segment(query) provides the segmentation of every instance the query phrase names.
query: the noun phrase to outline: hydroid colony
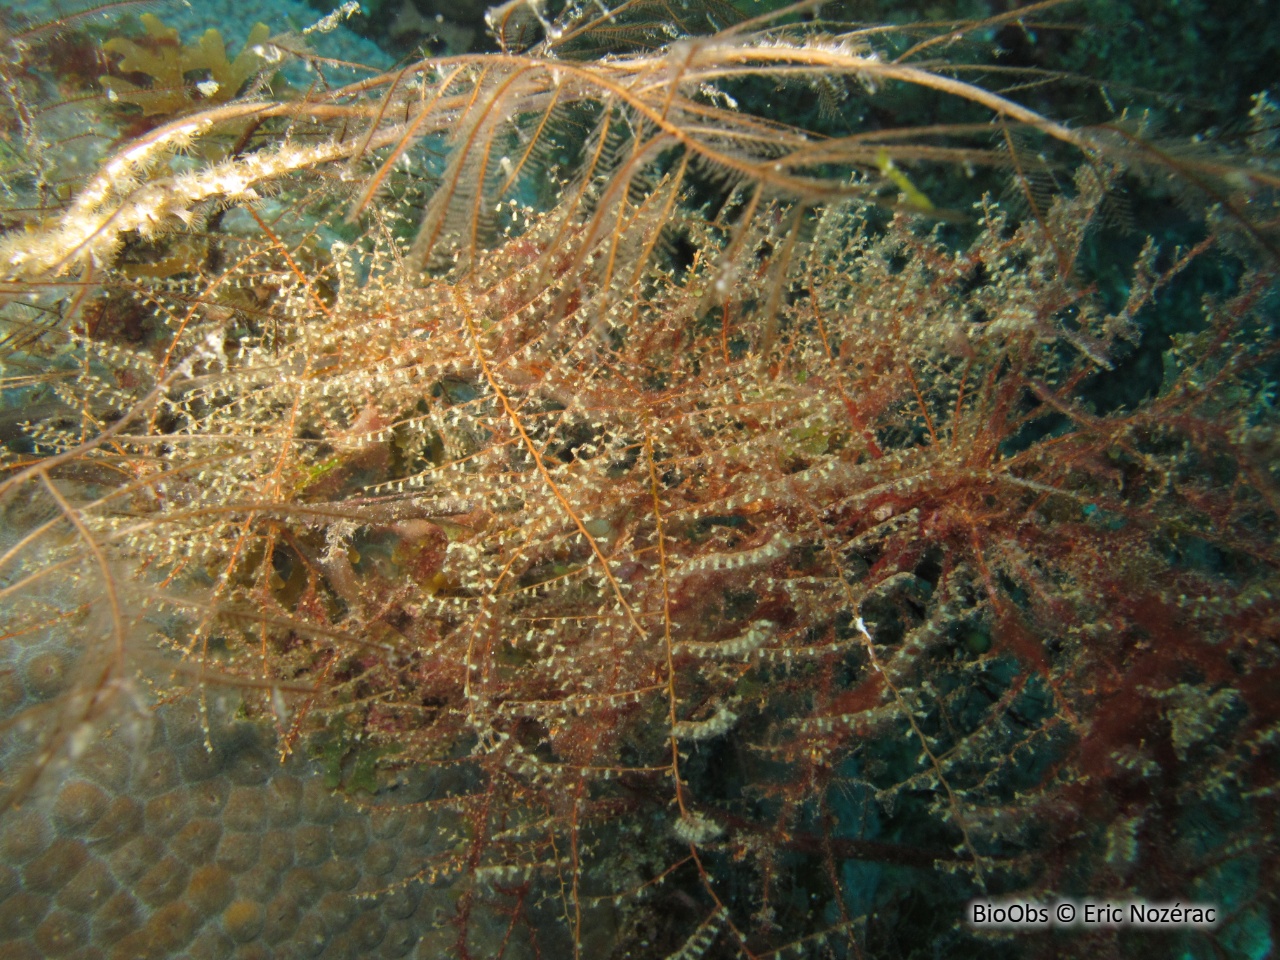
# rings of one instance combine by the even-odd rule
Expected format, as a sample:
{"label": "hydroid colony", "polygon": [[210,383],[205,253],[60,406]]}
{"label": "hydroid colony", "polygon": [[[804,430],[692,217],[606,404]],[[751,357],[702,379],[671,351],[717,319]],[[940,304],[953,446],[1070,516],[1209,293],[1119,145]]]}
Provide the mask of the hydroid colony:
{"label": "hydroid colony", "polygon": [[[51,701],[9,707],[27,762],[5,765],[11,805],[131,713],[159,700],[191,703],[212,749],[220,699],[276,728],[279,751],[316,750],[349,793],[382,804],[400,777],[428,778],[407,808],[441,818],[406,884],[449,891],[435,922],[455,955],[851,956],[903,942],[976,946],[958,918],[969,896],[1231,899],[1232,922],[1189,938],[1231,945],[1265,931],[1275,882],[1276,484],[1273,187],[1263,148],[1235,156],[1159,149],[1124,128],[1077,129],[1044,117],[936,57],[942,42],[1015,21],[1015,15],[912,33],[843,27],[796,10],[749,20],[717,4],[682,11],[637,1],[606,12],[511,3],[490,13],[500,53],[434,59],[346,84],[296,36],[271,38],[239,98],[148,122],[60,183],[48,124],[85,105],[44,106],[34,27],[4,62],[16,157],[7,235],[0,241],[10,394],[37,412],[12,441],[4,482],[4,640],[17,675],[52,648],[72,678]],[[1085,270],[1104,205],[1130,173],[1171,178],[1198,202],[1204,223],[1193,247],[1143,246],[1119,291],[1096,289]],[[1163,372],[1140,397],[1107,400],[1108,374],[1134,356],[1156,309],[1209,263],[1226,278],[1162,355]],[[947,101],[945,124],[857,129],[818,114],[809,130],[770,107],[799,91],[848,116],[909,90]],[[927,208],[963,169],[1007,173],[1020,216],[988,198],[954,214]],[[290,58],[312,65],[309,89],[268,87],[268,74]],[[225,912],[188,934],[240,928]],[[923,896],[937,919],[910,922]]]}

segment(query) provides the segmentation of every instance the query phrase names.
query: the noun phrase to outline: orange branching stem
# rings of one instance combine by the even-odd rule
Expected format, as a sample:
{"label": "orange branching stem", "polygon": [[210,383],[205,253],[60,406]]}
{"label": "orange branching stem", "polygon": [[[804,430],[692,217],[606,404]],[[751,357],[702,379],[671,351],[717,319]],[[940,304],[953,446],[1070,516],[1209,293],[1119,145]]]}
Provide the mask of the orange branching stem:
{"label": "orange branching stem", "polygon": [[[0,134],[10,132],[0,225],[0,504],[0,679],[22,702],[0,704],[8,805],[108,740],[125,690],[164,723],[189,704],[210,748],[226,727],[259,729],[278,754],[318,756],[328,778],[369,816],[423,828],[379,881],[355,889],[360,911],[418,897],[440,956],[771,957],[986,950],[963,913],[973,896],[1023,901],[1090,881],[1090,895],[1168,903],[1244,875],[1276,888],[1280,488],[1276,473],[1275,178],[1261,127],[1235,151],[1157,145],[1110,126],[1074,127],[1017,99],[1061,74],[965,61],[988,32],[1049,17],[1056,0],[981,19],[902,28],[831,23],[808,1],[750,19],[717,0],[677,5],[626,0],[606,10],[509,3],[492,12],[502,52],[430,58],[346,84],[324,82],[285,98],[265,84],[224,104],[183,97],[183,111],[141,119],[98,95],[49,100],[62,83],[39,29],[0,52]],[[1139,192],[1155,172],[1189,189],[1185,215],[1165,203],[1146,243],[1117,245],[1098,224],[1118,183]],[[1186,932],[1192,953],[1238,943],[1267,905],[1259,894],[1218,926]],[[65,688],[50,695],[33,667],[49,651],[68,664]],[[1189,824],[1228,817],[1234,833],[1185,844]],[[79,110],[95,136],[63,141],[59,122]],[[929,924],[906,924],[924,887],[937,902]],[[821,118],[778,115],[818,95]],[[1014,204],[982,194],[1012,175]],[[287,36],[272,50],[322,63]],[[76,160],[55,190],[47,172]],[[205,928],[181,949],[209,950]]]}

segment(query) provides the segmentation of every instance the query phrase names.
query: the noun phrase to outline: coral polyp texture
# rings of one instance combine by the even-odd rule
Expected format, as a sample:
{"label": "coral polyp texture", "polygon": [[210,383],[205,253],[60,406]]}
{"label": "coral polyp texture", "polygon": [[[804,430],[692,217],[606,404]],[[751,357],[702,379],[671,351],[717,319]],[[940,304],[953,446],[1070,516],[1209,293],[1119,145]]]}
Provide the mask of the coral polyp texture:
{"label": "coral polyp texture", "polygon": [[335,794],[322,773],[298,759],[282,766],[259,725],[224,720],[208,753],[195,705],[163,708],[140,743],[120,734],[90,746],[46,801],[6,815],[0,837],[4,865],[4,900],[0,907],[0,932],[12,957],[219,957],[245,955],[313,957],[437,956],[444,948],[437,930],[453,901],[409,880],[418,873],[418,860],[449,831],[449,820],[418,806],[358,806]]}
{"label": "coral polyp texture", "polygon": [[[0,266],[5,455],[0,476],[0,722],[4,722],[0,948],[17,956],[820,957],[967,955],[1264,956],[1276,910],[1280,618],[1274,108],[1260,95],[1236,145],[1158,143],[1124,120],[1068,126],[1016,98],[1066,79],[1111,97],[1100,81],[959,60],[968,43],[1024,23],[1018,13],[904,29],[852,28],[792,8],[748,19],[727,4],[566,9],[513,1],[489,12],[496,50],[362,73],[312,52],[305,33],[255,38],[229,89],[186,69],[163,92],[129,81],[80,95],[46,52],[54,41],[125,55],[135,66],[163,28],[98,25],[129,2],[9,33],[1,62],[9,142]],[[1215,904],[1216,925],[1016,931],[967,924],[971,899]]]}

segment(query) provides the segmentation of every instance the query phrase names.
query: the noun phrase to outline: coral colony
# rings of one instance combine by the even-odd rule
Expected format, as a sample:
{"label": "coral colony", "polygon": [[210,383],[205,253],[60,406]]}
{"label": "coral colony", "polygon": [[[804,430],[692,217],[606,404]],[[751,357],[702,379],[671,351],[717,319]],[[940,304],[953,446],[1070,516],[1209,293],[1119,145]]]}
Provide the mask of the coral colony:
{"label": "coral colony", "polygon": [[1275,826],[1280,795],[1280,458],[1275,109],[1263,94],[1229,137],[1160,140],[1131,113],[1063,123],[1066,88],[1111,105],[1127,91],[1040,67],[984,60],[995,38],[1071,12],[1056,5],[895,29],[847,23],[811,4],[747,13],[723,3],[550,6],[518,0],[488,11],[491,48],[366,70],[315,50],[353,6],[297,32],[257,25],[233,57],[216,29],[183,36],[149,5],[123,1],[45,21],[0,13],[0,440],[0,948],[6,957],[730,958],[1044,955],[1262,957],[1272,948],[1280,874]]}

